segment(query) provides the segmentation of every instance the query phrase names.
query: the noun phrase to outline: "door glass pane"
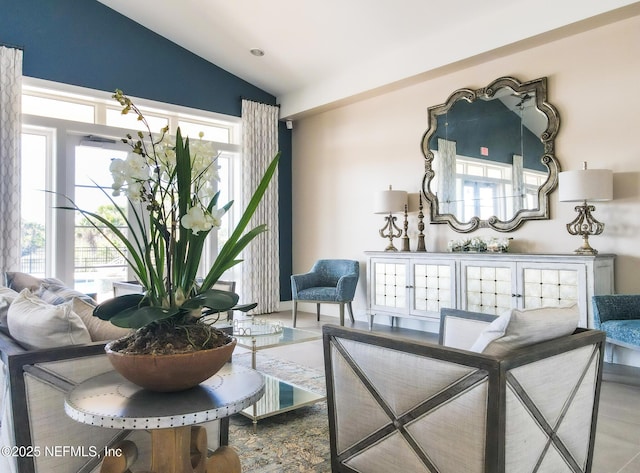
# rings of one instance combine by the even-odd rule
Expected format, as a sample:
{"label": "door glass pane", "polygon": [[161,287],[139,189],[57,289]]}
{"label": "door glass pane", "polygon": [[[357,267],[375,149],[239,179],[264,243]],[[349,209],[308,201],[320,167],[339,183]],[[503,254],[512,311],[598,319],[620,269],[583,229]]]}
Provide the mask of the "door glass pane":
{"label": "door glass pane", "polygon": [[[116,240],[106,226],[94,227],[77,211],[75,220],[74,261],[74,285],[77,290],[97,296],[98,302],[113,297],[112,281],[127,281],[127,268],[124,258],[109,242],[106,237]],[[126,158],[127,152],[120,150],[79,145],[75,149],[75,203],[81,209],[97,213],[118,227],[122,232],[127,233],[125,221],[109,198],[110,196],[120,208],[127,209],[127,201],[125,196],[111,197],[112,180],[109,166],[113,158]],[[106,236],[102,235],[100,231],[105,232]]]}
{"label": "door glass pane", "polygon": [[46,194],[44,190],[46,186],[46,160],[48,148],[47,135],[22,133],[22,152],[21,195],[21,271],[40,277],[45,277],[45,250],[46,234],[45,230],[46,204]]}

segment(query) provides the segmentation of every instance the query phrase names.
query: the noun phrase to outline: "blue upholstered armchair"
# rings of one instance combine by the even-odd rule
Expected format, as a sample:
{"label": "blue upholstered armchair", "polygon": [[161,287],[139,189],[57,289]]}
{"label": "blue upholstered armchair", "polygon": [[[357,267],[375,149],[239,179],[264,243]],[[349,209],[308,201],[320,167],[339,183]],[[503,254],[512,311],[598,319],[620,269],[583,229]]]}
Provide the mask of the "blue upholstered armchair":
{"label": "blue upholstered armchair", "polygon": [[[627,348],[636,350],[640,350],[640,295],[625,295],[617,294],[615,295],[601,295],[593,296],[594,322],[594,328],[604,331],[606,334],[607,342]],[[609,361],[613,361],[613,351],[611,349]]]}
{"label": "blue upholstered armchair", "polygon": [[298,302],[304,302],[317,303],[317,320],[320,321],[320,303],[326,303],[340,304],[340,325],[344,325],[344,306],[347,305],[351,321],[354,321],[353,312],[351,303],[354,297],[359,275],[359,261],[347,260],[326,260],[317,260],[310,272],[291,276],[293,307],[292,326],[296,327],[297,308]]}

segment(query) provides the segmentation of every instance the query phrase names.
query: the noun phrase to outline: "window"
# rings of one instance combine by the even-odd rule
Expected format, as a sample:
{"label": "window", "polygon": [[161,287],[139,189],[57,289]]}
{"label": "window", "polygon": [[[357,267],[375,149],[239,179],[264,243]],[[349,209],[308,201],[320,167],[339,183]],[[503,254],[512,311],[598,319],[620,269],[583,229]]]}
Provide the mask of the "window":
{"label": "window", "polygon": [[47,205],[50,200],[45,190],[48,183],[47,172],[52,150],[53,135],[52,130],[32,127],[24,127],[21,144],[22,154],[22,168],[30,170],[21,174],[21,271],[29,273],[35,276],[44,276],[47,272],[47,263],[45,258],[47,235]]}
{"label": "window", "polygon": [[[80,208],[96,212],[117,223],[124,223],[101,188],[110,196],[111,178],[108,168],[112,158],[125,156],[130,149],[119,140],[128,133],[138,130],[140,124],[133,115],[121,115],[110,94],[25,78],[23,89],[23,120],[22,153],[23,174],[22,193],[22,271],[42,276],[55,276],[81,291],[98,295],[99,300],[112,297],[112,281],[133,279],[122,257],[79,213],[54,209],[68,203],[63,196],[71,197]],[[135,99],[154,132],[168,125],[173,134],[179,125],[183,135],[197,138],[200,131],[204,132],[204,139],[212,140],[220,151],[217,161],[220,177],[220,206],[233,199],[236,203],[223,221],[223,227],[210,235],[201,268],[202,273],[210,266],[235,223],[238,210],[242,208],[238,184],[240,122],[238,118],[143,100]],[[119,205],[126,205],[126,200],[120,198]]]}
{"label": "window", "polygon": [[211,124],[208,125],[200,122],[191,122],[180,120],[178,124],[181,130],[182,136],[187,136],[198,137],[200,133],[203,133],[203,139],[211,141],[226,143],[230,142],[231,134],[231,130],[227,127]]}
{"label": "window", "polygon": [[[108,108],[106,111],[106,124],[109,126],[119,127],[131,130],[136,130],[145,132],[147,131],[146,126],[142,122],[138,120],[136,114],[131,114],[123,115],[120,109],[114,109]],[[147,114],[145,112],[145,118],[151,130],[155,132],[160,130],[169,125],[169,120],[167,117],[155,116],[151,113]]]}
{"label": "window", "polygon": [[94,123],[95,119],[95,108],[93,105],[78,103],[68,100],[62,100],[55,98],[44,97],[37,95],[27,95],[23,93],[22,104],[22,112],[23,114],[44,116],[87,123]]}

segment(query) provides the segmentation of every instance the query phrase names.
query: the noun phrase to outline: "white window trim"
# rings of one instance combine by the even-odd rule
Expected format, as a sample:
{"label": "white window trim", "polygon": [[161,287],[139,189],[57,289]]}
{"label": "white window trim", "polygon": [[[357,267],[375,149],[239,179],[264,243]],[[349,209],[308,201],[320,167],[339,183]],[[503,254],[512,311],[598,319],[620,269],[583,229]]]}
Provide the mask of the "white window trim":
{"label": "white window trim", "polygon": [[[216,143],[222,151],[224,145],[226,151],[240,152],[241,118],[209,111],[130,96],[130,97],[142,110],[158,116],[165,116],[169,119],[170,129],[175,131],[178,119],[195,123],[210,124],[225,126],[231,124],[230,144]],[[106,124],[106,108],[119,108],[117,102],[112,98],[113,93],[40,79],[28,77],[23,77],[23,93],[49,98],[67,100],[71,102],[95,106],[95,124]]]}

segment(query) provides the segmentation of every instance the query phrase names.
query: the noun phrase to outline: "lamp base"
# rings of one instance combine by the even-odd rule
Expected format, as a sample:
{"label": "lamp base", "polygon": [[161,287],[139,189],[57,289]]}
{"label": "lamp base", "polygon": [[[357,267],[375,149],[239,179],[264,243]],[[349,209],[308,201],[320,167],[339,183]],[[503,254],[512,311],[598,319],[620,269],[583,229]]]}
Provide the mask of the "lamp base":
{"label": "lamp base", "polygon": [[[393,244],[393,239],[398,238],[402,235],[402,231],[399,229],[395,223],[397,218],[390,213],[385,219],[386,223],[384,227],[379,230],[379,235],[384,238],[389,238],[389,245],[385,249],[385,251],[399,251]],[[387,234],[385,234],[385,230],[387,230]]]}
{"label": "lamp base", "polygon": [[583,235],[583,242],[581,246],[575,250],[574,251],[575,254],[582,255],[597,255],[598,251],[590,246],[587,235]]}
{"label": "lamp base", "polygon": [[596,255],[598,252],[590,246],[588,239],[589,239],[589,235],[598,235],[602,233],[604,228],[604,224],[596,220],[590,213],[596,209],[593,205],[589,205],[585,200],[583,205],[576,206],[575,209],[578,214],[576,218],[570,223],[566,225],[568,232],[573,235],[578,235],[582,236],[583,240],[582,246],[575,250],[574,251],[575,254],[584,255]]}

